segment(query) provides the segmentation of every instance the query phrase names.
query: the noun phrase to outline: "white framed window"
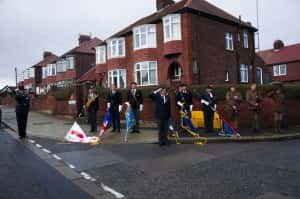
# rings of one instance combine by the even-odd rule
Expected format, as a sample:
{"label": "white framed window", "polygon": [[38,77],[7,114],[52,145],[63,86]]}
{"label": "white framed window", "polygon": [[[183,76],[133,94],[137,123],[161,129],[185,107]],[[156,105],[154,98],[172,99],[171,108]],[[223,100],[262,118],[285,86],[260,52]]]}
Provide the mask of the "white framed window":
{"label": "white framed window", "polygon": [[243,34],[243,38],[244,48],[249,48],[248,34],[247,30],[244,30]]}
{"label": "white framed window", "polygon": [[229,76],[229,72],[227,70],[225,73],[225,82],[229,82],[230,81]]}
{"label": "white framed window", "polygon": [[182,69],[180,65],[178,63],[174,68],[173,75],[174,73],[174,79],[172,80],[181,80],[182,74]]}
{"label": "white framed window", "polygon": [[148,25],[144,25],[136,27],[133,29],[134,43],[134,48],[135,50],[145,48],[156,48],[156,25],[154,24],[146,24]]}
{"label": "white framed window", "polygon": [[48,64],[47,67],[44,68],[46,68],[45,73],[45,78],[49,77],[50,76],[55,76],[56,74],[56,64]]}
{"label": "white framed window", "polygon": [[172,41],[176,40],[180,40],[182,39],[181,26],[181,15],[179,14],[172,14],[164,17],[163,18],[164,36],[164,42]]}
{"label": "white framed window", "polygon": [[48,67],[43,67],[42,70],[42,78],[45,79],[48,77]]}
{"label": "white framed window", "polygon": [[68,56],[70,57],[67,57],[65,61],[66,67],[67,70],[71,70],[74,69],[75,65],[75,60],[73,56]]}
{"label": "white framed window", "polygon": [[114,58],[125,57],[125,38],[115,38],[107,41],[108,45],[108,58],[111,59],[109,58]]}
{"label": "white framed window", "polygon": [[57,72],[66,72],[67,70],[67,65],[65,60],[63,58],[61,61],[60,59],[57,63]]}
{"label": "white framed window", "polygon": [[273,76],[283,76],[287,75],[287,73],[286,64],[283,64],[279,65],[274,65],[273,68]]}
{"label": "white framed window", "polygon": [[243,83],[248,83],[248,66],[245,64],[241,64],[240,67],[240,82]]}
{"label": "white framed window", "polygon": [[234,49],[233,42],[233,37],[232,33],[226,32],[225,35],[225,46],[226,50],[233,50]]}
{"label": "white framed window", "polygon": [[106,46],[100,46],[96,47],[96,64],[105,64],[106,62]]}
{"label": "white framed window", "polygon": [[112,84],[116,85],[117,88],[126,88],[126,70],[124,69],[115,69],[117,70],[112,70],[108,71],[108,86],[109,88]]}
{"label": "white framed window", "polygon": [[158,76],[157,71],[157,61],[146,61],[144,62],[136,63],[135,66],[134,70],[135,72],[135,81],[136,81],[138,86],[149,86],[156,85],[158,84],[157,77]]}

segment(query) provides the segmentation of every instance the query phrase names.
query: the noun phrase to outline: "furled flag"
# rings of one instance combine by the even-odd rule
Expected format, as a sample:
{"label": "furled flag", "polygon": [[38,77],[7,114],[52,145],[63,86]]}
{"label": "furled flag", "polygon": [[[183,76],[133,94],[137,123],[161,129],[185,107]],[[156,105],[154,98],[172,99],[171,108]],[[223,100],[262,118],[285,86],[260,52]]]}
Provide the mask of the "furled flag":
{"label": "furled flag", "polygon": [[218,135],[223,136],[227,136],[231,137],[234,136],[238,136],[239,138],[240,134],[236,131],[238,130],[234,128],[226,119],[222,118],[221,117],[222,127],[222,132]]}
{"label": "furled flag", "polygon": [[197,132],[197,130],[193,124],[189,117],[187,117],[187,116],[183,118],[183,125],[189,128],[191,131],[196,132]]}
{"label": "furled flag", "polygon": [[128,137],[129,131],[133,128],[136,123],[135,117],[132,109],[130,106],[128,106],[126,111],[125,114],[126,123],[126,127],[125,142],[129,141],[128,140]]}
{"label": "furled flag", "polygon": [[89,143],[94,144],[92,143],[97,143],[99,142],[99,138],[97,137],[87,137],[83,130],[81,128],[78,124],[79,123],[75,122],[65,137],[65,139],[67,142],[78,143]]}
{"label": "furled flag", "polygon": [[109,110],[109,108],[107,108],[105,113],[102,125],[100,125],[99,130],[100,128],[100,132],[99,137],[101,138],[107,130],[111,127],[111,123],[112,119],[111,118],[111,114]]}

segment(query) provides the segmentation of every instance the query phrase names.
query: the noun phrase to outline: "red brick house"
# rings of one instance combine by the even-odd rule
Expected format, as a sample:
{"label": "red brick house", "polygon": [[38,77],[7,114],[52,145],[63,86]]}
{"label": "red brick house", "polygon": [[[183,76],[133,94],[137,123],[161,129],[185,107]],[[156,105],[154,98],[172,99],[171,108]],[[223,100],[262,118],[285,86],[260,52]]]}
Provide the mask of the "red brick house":
{"label": "red brick house", "polygon": [[114,82],[119,88],[124,88],[128,86],[130,82],[136,81],[140,87],[164,84],[165,85],[176,85],[180,83],[195,84],[203,84],[246,83],[255,81],[256,71],[254,66],[255,54],[254,34],[257,30],[251,24],[233,16],[209,3],[203,0],[183,0],[176,3],[170,0],[157,0],[157,10],[156,12],[137,21],[107,39],[107,40],[96,47],[96,72],[98,76],[99,84],[107,86]]}
{"label": "red brick house", "polygon": [[284,43],[280,40],[274,41],[274,49],[265,50],[257,53],[258,57],[262,60],[261,65],[266,73],[265,78],[267,78],[266,82],[277,82],[296,83],[300,83],[300,44],[297,44],[288,46],[284,46]]}
{"label": "red brick house", "polygon": [[43,69],[47,68],[47,72],[52,73],[52,68],[48,68],[48,65],[53,62],[57,61],[58,57],[54,54],[51,52],[44,52],[43,55],[43,60],[33,66],[34,70],[34,90],[37,95],[38,95],[44,92],[44,88],[43,84],[46,83],[44,77],[43,79],[44,72],[45,70]]}

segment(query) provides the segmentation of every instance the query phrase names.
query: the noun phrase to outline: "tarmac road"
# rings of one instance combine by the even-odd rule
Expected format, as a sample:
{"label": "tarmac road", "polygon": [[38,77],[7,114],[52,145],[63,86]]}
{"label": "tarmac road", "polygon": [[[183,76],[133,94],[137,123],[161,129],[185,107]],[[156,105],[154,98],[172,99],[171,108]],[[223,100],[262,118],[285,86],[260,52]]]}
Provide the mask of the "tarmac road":
{"label": "tarmac road", "polygon": [[62,199],[66,198],[71,199],[87,199],[91,198],[88,194],[82,191],[75,185],[47,164],[21,143],[6,132],[0,128],[0,199]]}

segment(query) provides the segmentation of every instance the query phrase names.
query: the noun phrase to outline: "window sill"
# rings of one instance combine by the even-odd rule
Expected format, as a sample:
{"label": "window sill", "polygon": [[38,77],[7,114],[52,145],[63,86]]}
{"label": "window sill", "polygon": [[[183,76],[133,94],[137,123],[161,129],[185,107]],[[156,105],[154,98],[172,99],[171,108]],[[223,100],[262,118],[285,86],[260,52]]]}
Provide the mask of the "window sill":
{"label": "window sill", "polygon": [[225,48],[226,51],[230,52],[234,52],[234,49],[227,49]]}
{"label": "window sill", "polygon": [[121,58],[125,58],[127,56],[123,55],[125,56],[119,56],[113,57],[109,57],[108,60],[117,59]]}
{"label": "window sill", "polygon": [[134,51],[142,50],[147,49],[156,49],[157,47],[158,46],[154,47],[146,47],[134,48]]}
{"label": "window sill", "polygon": [[170,40],[164,40],[164,43],[166,43],[174,41],[182,41],[182,39],[172,39]]}

